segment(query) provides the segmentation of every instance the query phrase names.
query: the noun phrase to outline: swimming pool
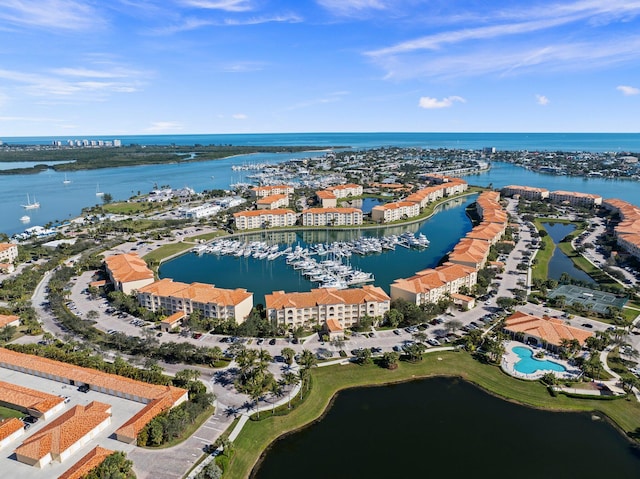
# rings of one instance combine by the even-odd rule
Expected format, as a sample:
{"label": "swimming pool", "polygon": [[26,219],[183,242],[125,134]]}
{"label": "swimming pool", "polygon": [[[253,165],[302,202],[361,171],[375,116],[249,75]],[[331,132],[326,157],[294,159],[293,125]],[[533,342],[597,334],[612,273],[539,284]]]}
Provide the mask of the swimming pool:
{"label": "swimming pool", "polygon": [[514,365],[514,369],[519,372],[525,374],[531,374],[541,370],[563,372],[567,370],[562,364],[547,360],[539,360],[533,357],[533,351],[526,347],[517,346],[511,350],[521,359]]}

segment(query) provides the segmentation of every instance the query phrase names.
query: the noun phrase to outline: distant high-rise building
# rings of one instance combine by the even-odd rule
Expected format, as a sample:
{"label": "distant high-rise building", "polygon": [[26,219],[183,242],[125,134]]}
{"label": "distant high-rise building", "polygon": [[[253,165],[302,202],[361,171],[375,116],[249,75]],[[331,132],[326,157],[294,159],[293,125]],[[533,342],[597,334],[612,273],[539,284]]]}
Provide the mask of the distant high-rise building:
{"label": "distant high-rise building", "polygon": [[122,145],[121,140],[117,139],[114,139],[113,142],[113,146],[116,147],[121,147]]}

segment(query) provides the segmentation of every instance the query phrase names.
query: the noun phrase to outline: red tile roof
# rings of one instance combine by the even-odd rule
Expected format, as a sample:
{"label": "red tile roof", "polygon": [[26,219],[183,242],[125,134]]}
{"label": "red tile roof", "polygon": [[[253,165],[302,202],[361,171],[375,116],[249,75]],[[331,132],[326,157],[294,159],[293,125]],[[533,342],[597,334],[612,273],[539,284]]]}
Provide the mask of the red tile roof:
{"label": "red tile roof", "polygon": [[0,328],[2,328],[20,319],[19,316],[11,315],[6,315],[0,314]]}
{"label": "red tile roof", "polygon": [[15,450],[16,454],[38,461],[48,454],[59,455],[69,448],[111,416],[111,405],[94,401],[85,406],[77,405],[32,435]]}
{"label": "red tile roof", "polygon": [[64,401],[64,398],[35,390],[14,384],[0,381],[0,403],[8,404],[26,409],[31,409],[43,413],[43,414],[50,410]]}
{"label": "red tile roof", "polygon": [[57,479],[82,479],[92,470],[100,465],[109,455],[113,454],[113,451],[97,446],[96,446],[87,454],[83,457],[75,464],[60,476]]}
{"label": "red tile roof", "polygon": [[24,425],[23,422],[16,418],[8,418],[0,421],[0,441],[4,440],[19,430],[23,429]]}
{"label": "red tile roof", "polygon": [[533,336],[556,346],[560,345],[562,339],[572,340],[577,339],[580,345],[584,345],[586,339],[593,336],[593,333],[581,329],[566,325],[562,320],[555,318],[541,318],[521,312],[517,312],[505,319],[505,329],[515,333],[524,333]]}
{"label": "red tile roof", "polygon": [[147,266],[146,262],[134,253],[129,254],[122,254],[110,256],[105,259],[106,265],[115,281],[122,283],[154,278],[154,273]]}

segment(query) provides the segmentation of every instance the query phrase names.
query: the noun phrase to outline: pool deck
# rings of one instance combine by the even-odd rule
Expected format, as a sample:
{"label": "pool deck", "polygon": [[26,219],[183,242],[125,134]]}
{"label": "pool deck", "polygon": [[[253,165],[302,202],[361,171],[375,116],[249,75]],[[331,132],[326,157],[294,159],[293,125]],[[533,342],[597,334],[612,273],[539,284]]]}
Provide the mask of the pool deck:
{"label": "pool deck", "polygon": [[[571,365],[565,360],[560,359],[557,355],[547,350],[530,346],[516,341],[506,341],[505,346],[506,351],[501,362],[501,367],[507,374],[521,379],[532,380],[538,380],[547,373],[552,372],[557,378],[568,379],[576,379],[583,373],[576,367]],[[533,373],[527,374],[517,371],[514,366],[521,359],[512,349],[516,347],[524,347],[532,350],[534,355],[539,352],[543,352],[544,356],[541,360],[549,360],[558,363],[567,369],[563,372],[548,370],[539,370]]]}

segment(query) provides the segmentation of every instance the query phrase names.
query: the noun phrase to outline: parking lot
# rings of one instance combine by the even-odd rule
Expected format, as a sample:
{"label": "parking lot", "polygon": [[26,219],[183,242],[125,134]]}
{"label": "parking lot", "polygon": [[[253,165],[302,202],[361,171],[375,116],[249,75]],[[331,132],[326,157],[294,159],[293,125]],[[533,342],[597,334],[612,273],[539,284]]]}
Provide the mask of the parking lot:
{"label": "parking lot", "polygon": [[[69,401],[65,404],[65,408],[52,418],[45,420],[40,419],[29,427],[25,435],[11,443],[0,451],[0,463],[1,477],[27,479],[49,479],[57,477],[67,470],[94,447],[98,445],[111,450],[118,450],[129,452],[135,447],[118,441],[109,437],[122,425],[145,406],[144,404],[116,397],[91,390],[86,393],[80,392],[77,387],[0,367],[0,380],[19,385],[54,395],[69,397]],[[17,461],[13,452],[22,442],[71,408],[76,405],[86,405],[95,400],[112,406],[112,415],[111,424],[95,438],[62,463],[53,462],[41,469],[27,465]]]}

